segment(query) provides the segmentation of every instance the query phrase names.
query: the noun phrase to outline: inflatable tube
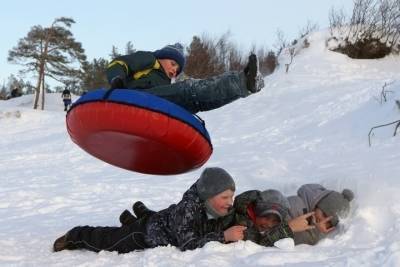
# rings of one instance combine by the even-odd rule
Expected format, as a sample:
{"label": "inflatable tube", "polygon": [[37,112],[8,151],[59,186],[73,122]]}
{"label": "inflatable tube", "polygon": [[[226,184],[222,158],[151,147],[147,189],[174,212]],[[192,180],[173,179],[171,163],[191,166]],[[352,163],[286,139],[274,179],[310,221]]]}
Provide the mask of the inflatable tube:
{"label": "inflatable tube", "polygon": [[213,149],[209,135],[202,121],[198,118],[179,106],[166,100],[150,94],[135,90],[121,89],[110,90],[100,89],[90,92],[78,99],[67,113],[66,121],[68,133],[73,141],[84,150],[90,154],[108,163],[125,169],[148,174],[159,174],[164,175],[184,173],[202,166],[209,158]]}

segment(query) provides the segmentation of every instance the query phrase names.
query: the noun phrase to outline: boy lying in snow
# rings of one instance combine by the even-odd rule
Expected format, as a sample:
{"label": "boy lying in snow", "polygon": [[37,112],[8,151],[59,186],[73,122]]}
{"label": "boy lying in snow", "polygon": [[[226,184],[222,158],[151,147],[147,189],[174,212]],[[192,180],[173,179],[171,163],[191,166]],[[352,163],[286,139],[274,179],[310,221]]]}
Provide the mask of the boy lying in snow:
{"label": "boy lying in snow", "polygon": [[271,189],[263,191],[253,190],[247,191],[237,196],[234,201],[235,223],[247,227],[244,240],[250,240],[260,245],[267,246],[273,246],[276,241],[285,238],[293,238],[294,234],[315,228],[315,226],[309,224],[309,222],[314,213],[312,212],[301,215],[295,218],[288,219],[289,209],[289,202],[279,191]]}
{"label": "boy lying in snow", "polygon": [[[240,225],[235,225],[235,213],[231,210],[235,188],[235,183],[231,176],[224,170],[220,168],[206,168],[202,173],[199,179],[185,192],[181,201],[159,212],[147,212],[146,209],[141,209],[142,213],[137,214],[138,218],[134,217],[128,224],[124,223],[121,227],[102,227],[80,226],[73,228],[55,241],[53,248],[55,252],[67,249],[85,249],[97,252],[103,250],[125,253],[136,250],[161,246],[172,245],[177,247],[181,250],[194,249],[202,246],[209,241],[218,241],[222,243],[232,242],[244,239],[244,231],[247,227]],[[283,229],[276,234],[265,239],[273,242],[283,238],[278,233],[284,233]]]}
{"label": "boy lying in snow", "polygon": [[329,190],[318,184],[306,184],[298,188],[297,195],[288,197],[288,199],[290,206],[289,218],[294,218],[303,214],[307,214],[310,212],[314,212],[314,223],[317,228],[307,230],[307,231],[295,233],[294,238],[295,244],[305,244],[314,245],[320,240],[326,237],[328,233],[334,230],[339,222],[339,217],[345,218],[348,214],[350,209],[350,202],[354,199],[354,194],[350,189],[345,189],[340,193],[335,191]]}

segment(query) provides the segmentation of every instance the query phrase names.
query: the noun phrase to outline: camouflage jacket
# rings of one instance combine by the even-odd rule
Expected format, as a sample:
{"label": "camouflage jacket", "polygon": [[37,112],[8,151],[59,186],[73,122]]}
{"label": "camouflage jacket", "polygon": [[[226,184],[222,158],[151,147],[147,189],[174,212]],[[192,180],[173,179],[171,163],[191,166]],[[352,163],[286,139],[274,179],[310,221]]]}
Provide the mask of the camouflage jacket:
{"label": "camouflage jacket", "polygon": [[249,240],[263,246],[273,246],[275,242],[281,239],[286,238],[293,238],[293,233],[286,221],[283,222],[277,226],[270,230],[266,232],[259,232],[256,227],[248,212],[248,209],[252,209],[255,205],[256,200],[260,197],[260,191],[256,190],[252,190],[241,193],[243,194],[236,196],[234,203],[235,219],[235,224],[247,226],[247,228],[245,236],[245,240]]}
{"label": "camouflage jacket", "polygon": [[217,219],[208,219],[205,204],[199,197],[197,191],[196,186],[192,185],[184,194],[182,200],[178,203],[156,213],[149,218],[146,228],[146,243],[151,247],[171,245],[178,247],[182,251],[189,249],[195,249],[204,246],[204,244],[210,241],[218,241],[224,244],[224,230],[233,225],[233,213]]}

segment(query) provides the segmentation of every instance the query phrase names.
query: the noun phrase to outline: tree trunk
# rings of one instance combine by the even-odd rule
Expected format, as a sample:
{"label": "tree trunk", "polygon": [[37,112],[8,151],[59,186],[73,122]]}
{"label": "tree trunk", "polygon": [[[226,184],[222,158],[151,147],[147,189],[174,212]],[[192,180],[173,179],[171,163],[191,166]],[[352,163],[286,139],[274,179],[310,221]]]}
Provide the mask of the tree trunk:
{"label": "tree trunk", "polygon": [[44,110],[45,98],[46,89],[45,86],[45,76],[43,73],[42,78],[42,88],[41,103],[41,109]]}
{"label": "tree trunk", "polygon": [[46,36],[45,40],[43,53],[42,53],[40,61],[38,84],[37,90],[38,94],[35,96],[35,100],[34,109],[38,109],[38,103],[40,95],[40,93],[42,93],[41,98],[42,101],[41,106],[42,111],[44,108],[44,88],[45,64],[47,59],[48,49],[50,34],[47,30],[46,32]]}
{"label": "tree trunk", "polygon": [[42,71],[40,69],[39,76],[36,88],[35,89],[35,97],[34,104],[33,108],[36,109],[38,108],[38,104],[40,93],[41,84],[42,80],[41,75]]}

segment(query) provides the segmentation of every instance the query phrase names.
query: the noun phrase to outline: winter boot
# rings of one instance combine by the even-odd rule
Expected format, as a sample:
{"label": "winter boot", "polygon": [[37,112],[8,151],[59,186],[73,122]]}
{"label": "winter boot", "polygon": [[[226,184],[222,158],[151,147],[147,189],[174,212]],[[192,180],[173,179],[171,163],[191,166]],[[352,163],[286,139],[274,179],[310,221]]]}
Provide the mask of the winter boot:
{"label": "winter boot", "polygon": [[136,221],[137,219],[134,215],[130,214],[132,213],[127,210],[124,210],[121,214],[119,218],[121,225],[128,225]]}
{"label": "winter boot", "polygon": [[78,248],[71,242],[67,241],[67,234],[64,235],[56,239],[53,245],[53,250],[54,252],[58,252],[64,250],[73,250]]}
{"label": "winter boot", "polygon": [[255,54],[251,54],[249,57],[248,63],[244,69],[244,73],[246,78],[246,84],[247,88],[251,93],[255,93],[259,91],[264,87],[264,83],[263,79],[261,75],[258,71],[258,63],[257,58]]}
{"label": "winter boot", "polygon": [[134,212],[137,217],[138,218],[142,218],[146,216],[149,216],[155,213],[155,211],[153,211],[147,208],[141,201],[138,201],[133,204],[132,208]]}

